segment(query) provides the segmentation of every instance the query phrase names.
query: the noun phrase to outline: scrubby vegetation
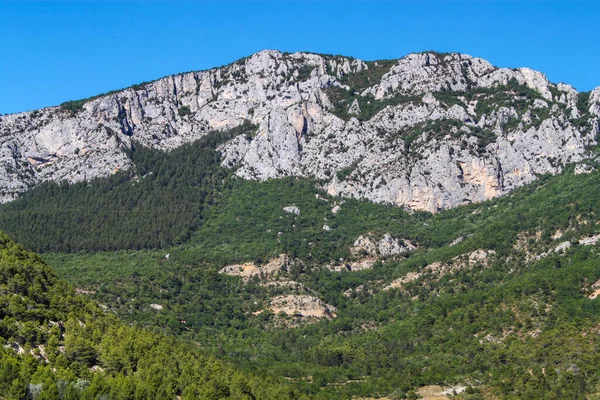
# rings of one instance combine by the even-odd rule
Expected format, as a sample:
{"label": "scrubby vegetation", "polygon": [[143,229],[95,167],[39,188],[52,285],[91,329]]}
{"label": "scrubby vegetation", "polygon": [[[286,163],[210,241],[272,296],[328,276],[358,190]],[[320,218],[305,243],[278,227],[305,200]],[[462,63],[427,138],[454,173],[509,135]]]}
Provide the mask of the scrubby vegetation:
{"label": "scrubby vegetation", "polygon": [[[514,77],[507,85],[499,85],[489,88],[471,87],[465,91],[442,90],[434,93],[434,97],[445,107],[449,108],[455,105],[465,107],[471,102],[475,102],[476,119],[480,119],[484,116],[497,112],[503,107],[515,109],[517,115],[509,118],[501,127],[506,131],[514,131],[521,123],[521,129],[526,130],[532,127],[539,127],[542,122],[550,117],[553,104],[564,110],[566,106],[562,103],[549,101],[537,91],[519,83]],[[371,76],[375,76],[381,79],[381,75],[389,70],[391,64],[384,62],[379,62],[382,67],[373,71],[368,70],[343,77],[339,82],[349,87],[332,86],[325,90],[334,107],[330,112],[345,120],[354,117],[362,121],[370,119],[382,110],[388,106],[411,103],[415,105],[422,104],[421,96],[397,93],[392,97],[376,99],[370,94],[361,94],[365,89],[373,85]],[[577,106],[580,114],[579,118],[570,120],[576,126],[582,128],[589,128],[590,121],[587,106],[590,92],[584,92],[579,95]],[[530,122],[522,123],[521,118],[530,109],[536,99],[545,102],[547,106],[534,109],[530,116]],[[489,129],[484,129],[485,136],[482,140],[481,151],[488,143],[495,141],[495,134]],[[349,112],[354,102],[358,104],[359,112]],[[560,97],[561,91],[553,95]]]}
{"label": "scrubby vegetation", "polygon": [[[417,96],[413,96],[397,94],[393,97],[377,100],[371,95],[362,96],[355,89],[347,90],[341,87],[332,86],[325,91],[334,107],[330,112],[345,120],[354,117],[362,121],[371,119],[376,114],[388,106],[412,102],[415,104],[421,104],[421,99]],[[357,101],[360,111],[359,113],[355,114],[349,112],[350,107],[354,101]]]}
{"label": "scrubby vegetation", "polygon": [[4,234],[0,234],[0,336],[3,346],[0,350],[0,397],[8,399],[151,399],[180,397],[184,399],[259,398],[301,398],[292,388],[271,379],[252,376],[235,371],[232,367],[205,354],[194,345],[163,335],[123,325],[89,299],[75,293],[72,287],[57,278],[37,255],[28,252],[8,239]]}
{"label": "scrubby vegetation", "polygon": [[380,82],[384,74],[390,71],[393,65],[397,63],[397,60],[379,60],[375,61],[369,61],[365,63],[368,68],[359,72],[345,75],[340,78],[340,83],[347,85],[357,91],[362,91]]}
{"label": "scrubby vegetation", "polygon": [[178,115],[181,117],[189,115],[192,113],[190,107],[186,105],[182,106],[178,109]]}

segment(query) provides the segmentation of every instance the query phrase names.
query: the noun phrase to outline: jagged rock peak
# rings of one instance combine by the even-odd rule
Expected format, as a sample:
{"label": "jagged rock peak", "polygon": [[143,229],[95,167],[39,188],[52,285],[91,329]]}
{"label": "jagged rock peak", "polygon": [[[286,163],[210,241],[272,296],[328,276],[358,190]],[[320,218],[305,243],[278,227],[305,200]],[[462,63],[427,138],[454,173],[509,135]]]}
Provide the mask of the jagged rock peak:
{"label": "jagged rock peak", "polygon": [[537,91],[546,99],[552,100],[552,86],[562,90],[549,82],[543,73],[526,68],[511,69],[494,67],[488,61],[465,54],[424,52],[410,54],[398,60],[388,73],[384,75],[381,83],[371,89],[371,93],[378,99],[393,95],[398,90],[408,93],[425,93],[445,90],[458,91],[464,91],[474,87],[487,88],[499,85],[506,85],[512,79]]}

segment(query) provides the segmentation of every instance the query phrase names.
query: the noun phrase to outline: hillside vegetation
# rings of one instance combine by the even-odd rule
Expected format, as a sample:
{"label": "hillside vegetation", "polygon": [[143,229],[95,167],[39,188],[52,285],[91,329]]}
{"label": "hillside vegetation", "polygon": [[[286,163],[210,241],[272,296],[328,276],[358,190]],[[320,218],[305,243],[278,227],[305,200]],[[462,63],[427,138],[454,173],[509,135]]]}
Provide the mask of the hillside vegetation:
{"label": "hillside vegetation", "polygon": [[[43,255],[57,271],[129,322],[192,338],[248,371],[259,371],[295,380],[305,393],[330,396],[385,395],[397,398],[410,397],[424,384],[462,385],[468,388],[463,398],[479,398],[493,395],[504,398],[581,398],[598,391],[597,354],[600,306],[594,295],[600,271],[594,238],[599,231],[599,173],[574,175],[572,168],[555,177],[546,176],[504,198],[433,214],[404,212],[400,209],[347,199],[335,214],[331,209],[341,201],[314,190],[314,182],[297,179],[273,180],[261,183],[236,180],[230,184],[217,205],[207,212],[205,222],[187,244],[165,249],[79,254],[50,253]],[[349,251],[357,237],[369,233],[376,238],[388,233],[419,245],[417,251],[399,256],[379,257],[370,269],[338,272],[329,267],[342,257],[349,264],[363,256]],[[336,316],[315,321],[296,315],[269,312],[269,302],[278,295],[311,295],[336,308]],[[251,261],[260,266],[283,252],[293,261],[273,275],[262,274],[248,280],[217,273],[223,265]],[[485,249],[484,257],[468,261],[470,254]],[[299,209],[299,215],[282,210],[292,204]],[[273,283],[290,281],[300,284],[292,287]],[[161,311],[150,305],[161,304]]]}
{"label": "hillside vegetation", "polygon": [[[469,388],[461,396],[471,398],[492,395],[508,398],[581,398],[598,391],[597,352],[600,317],[595,291],[600,288],[600,272],[594,239],[598,233],[600,177],[593,162],[577,167],[592,173],[575,175],[572,166],[559,176],[544,176],[506,197],[432,214],[354,200],[331,197],[318,189],[321,182],[293,177],[257,183],[234,178],[219,166],[220,158],[214,149],[221,137],[216,135],[169,153],[137,148],[131,152],[136,173],[122,173],[88,184],[63,185],[49,184],[0,209],[4,228],[32,249],[56,251],[43,255],[56,272],[134,328],[122,325],[92,303],[75,295],[81,307],[49,305],[50,316],[37,316],[31,326],[28,315],[11,310],[29,310],[6,302],[4,337],[8,346],[29,346],[48,356],[49,365],[42,361],[21,381],[28,392],[42,382],[45,388],[66,388],[82,379],[91,385],[80,389],[119,398],[113,388],[123,388],[129,395],[150,398],[162,391],[192,398],[200,393],[238,396],[236,372],[218,373],[218,378],[203,379],[205,360],[198,353],[184,369],[172,361],[190,353],[190,346],[171,338],[173,334],[201,344],[213,357],[228,360],[246,372],[288,378],[304,396],[342,397],[384,395],[394,398],[413,397],[420,386],[435,384]],[[412,245],[413,250],[395,256],[354,249],[362,236],[378,241],[385,237]],[[239,374],[250,389],[272,394],[290,390]],[[19,372],[24,359],[9,348],[3,353]],[[154,343],[141,349],[121,347],[137,341]],[[261,271],[244,279],[234,274],[241,269]],[[49,372],[57,362],[63,367],[67,378]],[[159,365],[172,373],[150,373]],[[251,134],[252,126],[247,130],[222,135]],[[126,368],[131,362],[139,364],[131,374]],[[318,309],[301,309],[300,300]],[[7,280],[21,279],[16,272],[9,273]],[[52,322],[62,321],[51,336]],[[187,384],[198,379],[208,386]],[[234,276],[220,272],[226,265]],[[230,368],[208,357],[219,368]],[[56,283],[68,293],[72,293],[64,283]],[[92,373],[89,368],[104,369],[104,373]],[[144,327],[168,336],[155,336]],[[52,285],[42,283],[42,293]]]}
{"label": "hillside vegetation", "polygon": [[239,373],[227,364],[203,353],[198,347],[174,338],[124,325],[113,316],[107,314],[94,302],[75,292],[70,285],[56,277],[38,255],[28,252],[0,233],[0,340],[4,346],[0,350],[0,397],[8,399],[153,399],[164,398],[202,399],[299,398],[292,389],[271,380]]}

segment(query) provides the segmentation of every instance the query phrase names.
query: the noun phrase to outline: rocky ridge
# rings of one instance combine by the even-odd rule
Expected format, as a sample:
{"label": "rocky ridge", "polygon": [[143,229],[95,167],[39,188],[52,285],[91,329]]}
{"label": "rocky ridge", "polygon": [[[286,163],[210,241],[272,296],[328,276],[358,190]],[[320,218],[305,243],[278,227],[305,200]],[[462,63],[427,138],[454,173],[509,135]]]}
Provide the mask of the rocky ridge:
{"label": "rocky ridge", "polygon": [[434,211],[498,196],[535,179],[538,174],[557,173],[567,164],[588,158],[587,147],[596,144],[600,111],[600,87],[588,93],[579,93],[569,85],[550,83],[542,73],[526,68],[513,69],[493,67],[488,61],[462,54],[417,53],[395,61],[365,62],[350,58],[303,53],[286,54],[275,51],[263,51],[224,67],[172,76],[105,95],[30,112],[0,116],[0,200],[6,202],[44,181],[83,181],[132,167],[126,151],[132,143],[168,150],[207,135],[211,131],[232,129],[248,120],[259,127],[254,135],[240,135],[221,146],[223,164],[241,178],[261,180],[292,175],[318,178],[329,194],[359,198],[416,209]]}

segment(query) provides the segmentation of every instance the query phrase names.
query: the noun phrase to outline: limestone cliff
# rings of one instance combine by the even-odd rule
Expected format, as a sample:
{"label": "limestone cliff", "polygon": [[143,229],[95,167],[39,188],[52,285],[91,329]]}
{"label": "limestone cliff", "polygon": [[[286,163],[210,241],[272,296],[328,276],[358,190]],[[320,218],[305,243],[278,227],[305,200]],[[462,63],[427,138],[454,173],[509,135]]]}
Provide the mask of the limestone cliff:
{"label": "limestone cliff", "polygon": [[600,88],[583,95],[568,85],[550,83],[542,73],[525,68],[516,69],[496,68],[484,60],[461,54],[418,53],[393,61],[365,62],[350,58],[303,53],[285,54],[275,51],[264,51],[220,68],[171,76],[94,98],[30,112],[0,116],[0,201],[10,201],[26,190],[47,180],[74,182],[104,176],[132,166],[126,151],[133,141],[166,151],[215,131],[233,128],[248,120],[259,126],[255,134],[239,136],[222,146],[223,164],[242,178],[260,180],[291,175],[316,177],[330,193],[432,211],[498,196],[535,179],[538,174],[558,172],[567,164],[588,158],[587,147],[596,143],[600,113]]}

